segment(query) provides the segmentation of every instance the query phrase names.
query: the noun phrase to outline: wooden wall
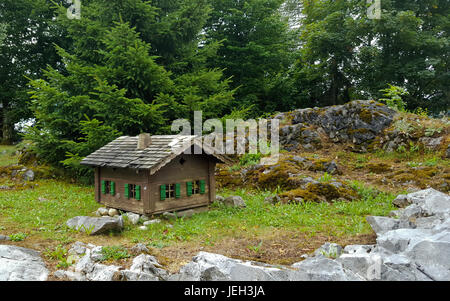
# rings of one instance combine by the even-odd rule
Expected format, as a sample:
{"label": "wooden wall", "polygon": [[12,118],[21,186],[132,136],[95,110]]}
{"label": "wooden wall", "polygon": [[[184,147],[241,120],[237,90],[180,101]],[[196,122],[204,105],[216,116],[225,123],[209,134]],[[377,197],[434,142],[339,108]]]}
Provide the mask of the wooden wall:
{"label": "wooden wall", "polygon": [[[95,168],[95,192],[96,200],[106,206],[136,213],[145,214],[161,213],[167,211],[173,211],[204,206],[210,204],[215,198],[215,185],[214,172],[216,160],[211,157],[204,155],[188,155],[182,154],[174,159],[169,163],[154,174],[150,176],[148,171],[138,171],[130,169]],[[160,185],[180,183],[181,193],[181,197],[177,198],[161,200],[160,195]],[[186,185],[187,182],[192,182],[205,179],[205,193],[187,196]],[[127,199],[124,196],[124,184],[135,184],[141,186],[141,200]],[[116,183],[115,195],[105,194],[101,194],[101,180],[112,181]],[[180,163],[180,159],[184,159],[184,164]]]}
{"label": "wooden wall", "polygon": [[[182,154],[173,160],[150,177],[150,212],[155,213],[160,213],[166,211],[172,211],[209,205],[211,199],[210,189],[215,190],[214,181],[211,181],[209,171],[212,165],[215,165],[214,161],[205,155],[188,155]],[[161,200],[160,195],[160,185],[180,183],[181,193],[181,197],[177,198]],[[198,194],[187,196],[186,183],[195,181],[198,180],[205,180],[205,194]],[[182,158],[186,161],[182,164],[179,162]]]}
{"label": "wooden wall", "polygon": [[[149,197],[148,171],[140,171],[136,174],[136,170],[127,169],[97,168],[96,173],[96,195],[98,195],[97,201],[105,205],[106,206],[132,212],[144,214],[145,204],[148,203]],[[125,190],[125,184],[135,184],[141,186],[141,200],[129,199],[125,198],[124,194]],[[101,194],[101,182],[103,180],[115,182],[115,195],[107,194]]]}

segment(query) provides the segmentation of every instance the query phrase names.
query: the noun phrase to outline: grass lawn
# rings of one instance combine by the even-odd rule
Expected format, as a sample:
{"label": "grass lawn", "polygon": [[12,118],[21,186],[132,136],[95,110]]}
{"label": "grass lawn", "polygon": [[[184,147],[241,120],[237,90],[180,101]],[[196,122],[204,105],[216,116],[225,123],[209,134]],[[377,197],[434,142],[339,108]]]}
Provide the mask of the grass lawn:
{"label": "grass lawn", "polygon": [[233,195],[241,195],[247,203],[247,207],[243,209],[230,208],[214,203],[209,211],[197,214],[190,218],[173,220],[151,225],[148,230],[142,230],[126,221],[123,233],[110,233],[109,235],[91,236],[68,229],[64,224],[69,218],[80,215],[91,215],[100,206],[94,200],[93,187],[69,183],[57,180],[39,180],[33,189],[8,190],[0,191],[0,233],[10,235],[17,240],[13,243],[47,252],[75,241],[91,242],[98,245],[113,246],[120,245],[129,247],[138,242],[147,244],[159,258],[174,270],[201,250],[217,252],[229,256],[275,263],[286,264],[299,261],[302,254],[311,252],[325,242],[330,241],[346,244],[353,243],[374,243],[374,234],[365,219],[366,215],[387,215],[393,208],[392,203],[393,195],[382,193],[355,183],[362,196],[362,200],[353,202],[286,204],[271,205],[263,202],[270,192],[240,190],[219,192],[222,196]]}
{"label": "grass lawn", "polygon": [[0,145],[0,166],[6,166],[14,164],[17,164],[18,159],[16,155],[15,154],[16,150],[17,150],[15,146]]}

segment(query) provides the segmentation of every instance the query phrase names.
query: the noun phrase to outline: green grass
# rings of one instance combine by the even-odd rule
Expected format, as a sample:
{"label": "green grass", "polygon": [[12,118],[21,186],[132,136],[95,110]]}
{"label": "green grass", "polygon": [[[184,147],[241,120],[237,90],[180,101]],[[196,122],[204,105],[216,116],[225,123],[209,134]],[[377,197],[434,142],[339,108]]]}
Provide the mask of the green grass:
{"label": "green grass", "polygon": [[121,246],[106,246],[102,247],[102,257],[101,261],[115,260],[125,259],[131,257],[131,256],[125,248]]}
{"label": "green grass", "polygon": [[[243,209],[232,208],[215,203],[209,211],[197,214],[187,219],[180,218],[175,220],[150,225],[148,230],[141,230],[137,227],[126,222],[124,231],[120,234],[111,233],[111,244],[124,239],[130,243],[143,242],[151,246],[159,248],[187,241],[196,241],[204,245],[213,245],[217,241],[233,237],[256,238],[274,231],[295,231],[314,235],[318,233],[335,236],[352,236],[358,234],[369,234],[372,230],[364,218],[368,215],[386,215],[393,209],[392,201],[395,196],[377,192],[358,183],[354,183],[363,198],[359,201],[350,202],[322,203],[283,204],[272,205],[265,203],[263,199],[273,193],[267,192],[243,190],[231,191],[222,191],[221,196],[241,195],[247,203],[247,207]],[[67,183],[55,180],[41,180],[35,189],[5,191],[0,194],[0,224],[6,231],[16,229],[29,235],[52,240],[58,243],[72,242],[76,236],[85,235],[69,229],[64,225],[68,219],[80,215],[91,215],[100,206],[94,200],[93,187]],[[47,200],[39,201],[40,197]]]}
{"label": "green grass", "polygon": [[16,150],[17,150],[15,146],[0,145],[0,166],[6,166],[10,165],[17,164],[18,160],[17,156],[15,154]]}

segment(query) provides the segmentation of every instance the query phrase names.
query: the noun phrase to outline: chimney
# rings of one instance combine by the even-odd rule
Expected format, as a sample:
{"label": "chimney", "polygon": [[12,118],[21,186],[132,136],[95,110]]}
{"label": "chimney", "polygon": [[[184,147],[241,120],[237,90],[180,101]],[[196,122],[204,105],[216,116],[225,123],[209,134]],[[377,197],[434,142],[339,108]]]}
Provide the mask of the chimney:
{"label": "chimney", "polygon": [[151,143],[151,135],[147,133],[143,133],[138,136],[138,140],[137,149],[140,150],[146,149]]}

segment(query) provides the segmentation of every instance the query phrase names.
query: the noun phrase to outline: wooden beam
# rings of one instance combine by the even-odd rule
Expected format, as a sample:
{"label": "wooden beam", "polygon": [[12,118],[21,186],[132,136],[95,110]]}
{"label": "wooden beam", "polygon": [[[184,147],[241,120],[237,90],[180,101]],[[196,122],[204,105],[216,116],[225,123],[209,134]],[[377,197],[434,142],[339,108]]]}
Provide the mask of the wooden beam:
{"label": "wooden beam", "polygon": [[209,196],[209,202],[210,204],[214,202],[216,197],[215,188],[215,167],[216,163],[213,160],[209,159],[208,162],[208,176]]}

